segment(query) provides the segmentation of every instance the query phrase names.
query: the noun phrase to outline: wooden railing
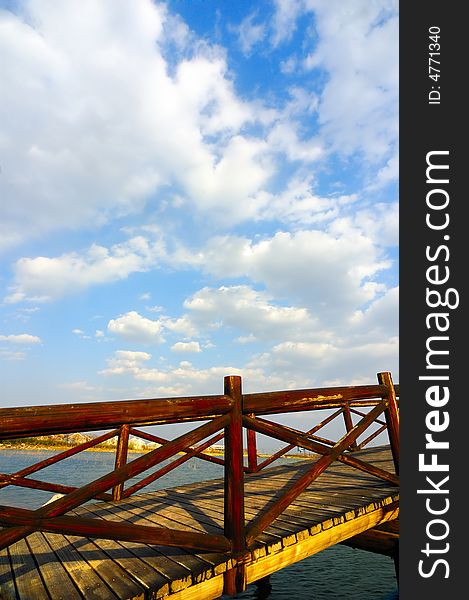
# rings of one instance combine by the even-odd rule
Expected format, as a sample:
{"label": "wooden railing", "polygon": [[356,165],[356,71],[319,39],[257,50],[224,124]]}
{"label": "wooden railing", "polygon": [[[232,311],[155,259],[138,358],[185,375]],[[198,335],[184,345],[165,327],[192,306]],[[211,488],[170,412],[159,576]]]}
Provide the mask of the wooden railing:
{"label": "wooden railing", "polygon": [[[399,435],[398,386],[394,386],[389,372],[378,373],[378,384],[373,385],[294,390],[243,395],[240,376],[225,376],[223,395],[25,407],[0,409],[0,440],[79,432],[109,430],[91,440],[61,452],[12,474],[0,474],[0,489],[11,485],[58,493],[63,495],[35,510],[0,505],[0,550],[36,531],[42,531],[231,553],[234,558],[246,555],[258,536],[335,460],[397,485],[399,469]],[[193,457],[222,465],[224,469],[224,535],[199,533],[73,516],[66,513],[93,499],[118,501],[130,496]],[[297,446],[320,456],[276,501],[249,523],[244,520],[244,477],[246,472],[255,474]],[[117,436],[114,470],[81,487],[49,483],[29,476],[49,466]],[[385,471],[354,456],[355,451],[364,447],[386,431],[394,460],[394,472]],[[330,411],[327,416],[305,432],[268,420],[265,416],[301,412],[307,415],[316,411]],[[145,431],[139,427],[204,421],[190,431],[170,440]],[[258,463],[257,433],[285,443],[285,447],[263,461]],[[225,592],[231,594],[244,588],[242,559],[225,577]],[[128,461],[129,435],[156,443],[160,446]],[[341,419],[344,435],[337,441],[316,434],[336,419]],[[203,452],[211,446],[224,438],[224,459]],[[129,487],[124,487],[129,480],[146,472],[146,476]],[[247,466],[244,461],[243,429],[246,430]],[[171,457],[175,457],[171,463],[157,467]]]}

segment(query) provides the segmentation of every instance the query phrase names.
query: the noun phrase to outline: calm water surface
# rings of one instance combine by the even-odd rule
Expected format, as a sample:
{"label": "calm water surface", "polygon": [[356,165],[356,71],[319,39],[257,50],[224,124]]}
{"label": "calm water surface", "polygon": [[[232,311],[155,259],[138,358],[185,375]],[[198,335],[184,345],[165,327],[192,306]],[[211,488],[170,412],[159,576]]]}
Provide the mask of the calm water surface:
{"label": "calm water surface", "polygon": [[[271,575],[271,591],[260,591],[254,583],[243,593],[235,597],[242,600],[394,600],[398,598],[394,564],[390,558],[337,545]],[[113,468],[115,454],[108,452],[82,452],[82,453],[32,475],[33,478],[66,485],[82,485],[107,473]],[[198,481],[221,477],[223,473],[220,466],[193,458],[141,491],[142,492],[181,485]],[[25,488],[8,487],[0,490],[0,504],[20,506],[26,508],[36,508],[50,499],[53,494]],[[12,473],[50,456],[53,452],[4,450],[0,454],[0,472]],[[131,454],[129,460],[136,458],[138,454]],[[131,481],[138,481],[142,476]]]}

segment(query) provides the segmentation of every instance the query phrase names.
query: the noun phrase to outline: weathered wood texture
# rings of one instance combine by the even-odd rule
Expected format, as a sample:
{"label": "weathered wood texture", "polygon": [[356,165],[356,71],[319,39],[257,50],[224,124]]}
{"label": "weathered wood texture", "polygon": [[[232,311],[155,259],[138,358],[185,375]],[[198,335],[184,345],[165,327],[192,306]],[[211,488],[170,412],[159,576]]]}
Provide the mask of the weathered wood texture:
{"label": "weathered wood texture", "polygon": [[[99,502],[85,505],[70,511],[63,517],[69,519],[70,533],[35,532],[0,552],[0,598],[4,599],[27,600],[130,599],[169,598],[173,600],[207,600],[219,598],[225,589],[228,571],[236,577],[239,572],[237,559],[226,552],[170,547],[133,541],[116,541],[75,535],[73,528],[76,516],[91,522],[107,520],[119,524],[122,532],[130,522],[143,528],[178,529],[187,540],[195,534],[221,540],[224,532],[224,503],[225,491],[223,478],[135,496],[116,502]],[[349,540],[360,543],[360,535],[368,531],[379,537],[383,532],[395,534],[395,530],[381,526],[398,517],[398,486],[342,463],[334,463],[296,496],[293,502],[257,537],[249,551],[243,558],[243,573],[247,583],[257,581],[284,567],[334,544]],[[293,484],[311,470],[312,460],[292,460],[288,463],[244,476],[245,520],[248,527],[262,513],[277,502]],[[386,446],[352,452],[354,457],[371,463],[381,470],[393,470],[393,456],[390,448]]]}
{"label": "weathered wood texture", "polygon": [[129,424],[134,425],[148,425],[160,423],[170,423],[199,420],[203,420],[230,412],[233,402],[225,396],[199,396],[183,398],[165,398],[142,400],[132,400],[61,405],[32,406],[17,408],[0,408],[0,439],[8,439],[36,435],[46,435],[61,433],[92,431]]}

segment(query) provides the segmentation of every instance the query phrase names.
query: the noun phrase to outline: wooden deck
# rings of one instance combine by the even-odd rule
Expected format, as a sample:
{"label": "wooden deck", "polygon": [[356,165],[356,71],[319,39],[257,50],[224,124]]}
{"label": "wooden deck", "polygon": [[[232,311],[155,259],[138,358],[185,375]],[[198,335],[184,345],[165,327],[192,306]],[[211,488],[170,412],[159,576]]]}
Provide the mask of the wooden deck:
{"label": "wooden deck", "polygon": [[[145,599],[169,597],[173,600],[208,600],[222,596],[224,581],[223,573],[234,566],[233,557],[219,552],[207,552],[151,545],[141,543],[87,538],[60,534],[36,532],[0,551],[0,599],[5,600]],[[248,584],[337,543],[342,542],[384,523],[398,518],[398,487],[379,478],[352,468],[342,463],[334,463],[300,494],[294,501],[257,539],[254,547],[244,558]],[[224,485],[223,478],[130,497],[119,502],[93,502],[67,513],[103,519],[223,535],[224,504]],[[245,515],[247,524],[280,496],[292,481],[302,475],[312,463],[293,459],[288,464],[274,467],[245,477]],[[391,450],[386,446],[361,450],[352,454],[386,470],[394,471]]]}

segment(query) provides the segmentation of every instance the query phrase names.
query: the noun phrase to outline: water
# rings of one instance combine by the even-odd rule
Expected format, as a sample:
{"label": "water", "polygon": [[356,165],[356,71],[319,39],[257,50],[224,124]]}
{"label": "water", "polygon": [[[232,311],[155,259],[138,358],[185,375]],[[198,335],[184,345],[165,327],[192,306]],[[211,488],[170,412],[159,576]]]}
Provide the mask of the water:
{"label": "water", "polygon": [[[336,545],[273,574],[270,579],[271,591],[259,590],[254,583],[243,593],[234,597],[240,600],[392,600],[398,599],[397,586],[393,561],[388,557]],[[83,452],[34,474],[30,477],[66,485],[82,485],[109,472],[114,466],[114,454],[109,452]],[[182,465],[142,490],[143,492],[221,477],[224,473],[221,466],[192,458]],[[0,504],[29,508],[37,508],[52,497],[52,493],[11,486],[0,490]],[[12,473],[54,454],[49,451],[29,451],[1,450],[0,455],[0,472]],[[138,454],[131,454],[129,460],[136,458]],[[135,478],[132,482],[138,481],[143,475]]]}

